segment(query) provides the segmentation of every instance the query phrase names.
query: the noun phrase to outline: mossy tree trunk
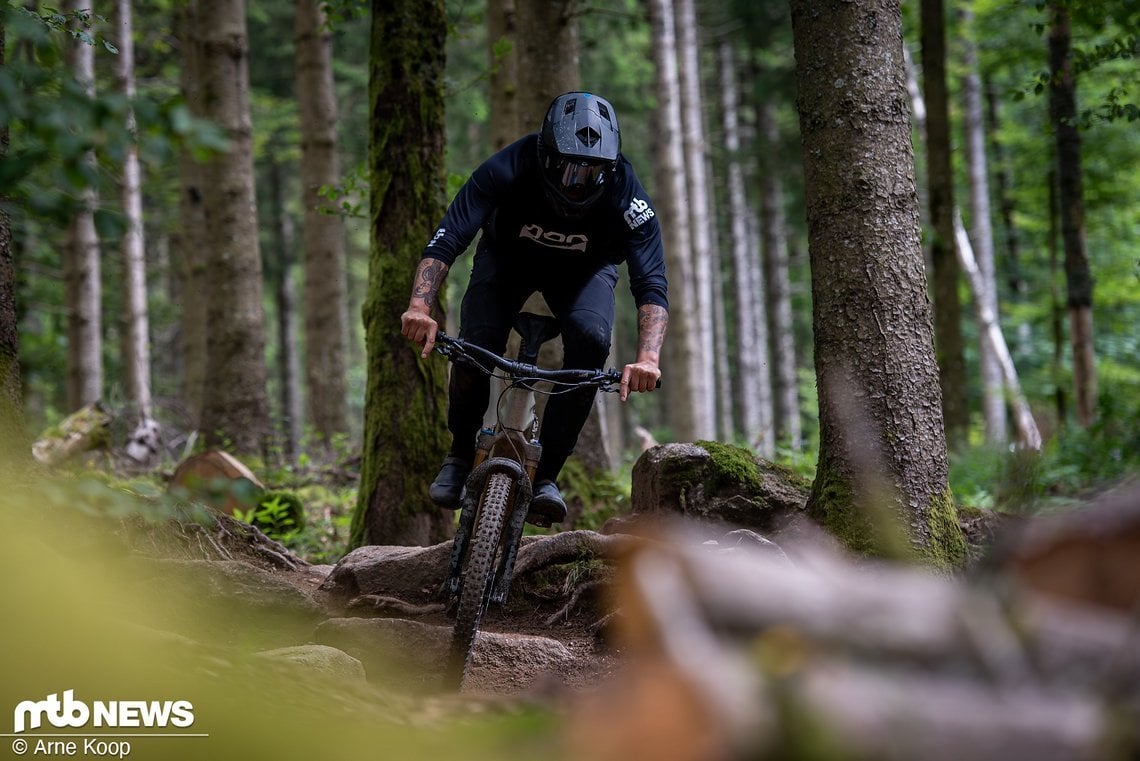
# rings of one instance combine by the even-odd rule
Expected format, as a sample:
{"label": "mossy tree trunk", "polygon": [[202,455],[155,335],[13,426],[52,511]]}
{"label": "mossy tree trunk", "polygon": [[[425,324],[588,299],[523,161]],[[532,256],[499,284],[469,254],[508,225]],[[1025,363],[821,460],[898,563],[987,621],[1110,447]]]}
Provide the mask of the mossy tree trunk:
{"label": "mossy tree trunk", "polygon": [[[28,460],[27,436],[22,422],[21,389],[19,362],[16,299],[16,276],[12,249],[10,219],[0,204],[0,467],[4,467],[10,457],[19,456]],[[0,124],[0,161],[6,156],[8,145],[8,127]],[[0,70],[4,65],[5,35],[3,22],[0,18]],[[1,190],[0,200],[4,200]]]}
{"label": "mossy tree trunk", "polygon": [[451,514],[430,505],[427,488],[447,451],[445,404],[447,365],[439,356],[421,360],[418,349],[400,335],[400,316],[407,306],[411,280],[424,246],[443,213],[445,188],[443,94],[446,24],[443,0],[372,0],[369,100],[371,106],[369,160],[371,175],[371,246],[368,292],[363,310],[366,333],[368,377],[360,492],[352,526],[351,544],[430,544],[447,538]]}
{"label": "mossy tree trunk", "polygon": [[819,390],[821,450],[808,510],[853,549],[869,554],[922,555],[941,566],[960,563],[965,551],[947,481],[948,466],[931,311],[925,281],[907,91],[904,77],[900,6],[896,0],[816,1],[792,0],[798,102],[803,149],[812,282],[815,361]]}

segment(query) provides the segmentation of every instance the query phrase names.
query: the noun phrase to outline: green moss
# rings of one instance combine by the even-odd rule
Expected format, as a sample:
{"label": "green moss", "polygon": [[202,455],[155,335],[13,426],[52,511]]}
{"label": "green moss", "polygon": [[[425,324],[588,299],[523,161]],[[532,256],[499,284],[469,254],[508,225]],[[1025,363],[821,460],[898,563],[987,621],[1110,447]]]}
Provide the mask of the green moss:
{"label": "green moss", "polygon": [[832,470],[821,470],[816,479],[808,505],[809,515],[831,533],[848,549],[860,555],[892,559],[913,559],[914,550],[901,521],[891,508],[886,494],[858,496],[848,481]]}
{"label": "green moss", "polygon": [[958,521],[957,510],[951,491],[948,489],[931,500],[928,515],[929,541],[923,549],[923,556],[934,566],[949,570],[959,568],[964,564],[967,558],[967,546]]}
{"label": "green moss", "polygon": [[709,454],[708,489],[713,492],[727,484],[743,487],[751,492],[758,492],[762,486],[762,479],[756,464],[754,456],[748,449],[719,442],[702,440],[695,443]]}

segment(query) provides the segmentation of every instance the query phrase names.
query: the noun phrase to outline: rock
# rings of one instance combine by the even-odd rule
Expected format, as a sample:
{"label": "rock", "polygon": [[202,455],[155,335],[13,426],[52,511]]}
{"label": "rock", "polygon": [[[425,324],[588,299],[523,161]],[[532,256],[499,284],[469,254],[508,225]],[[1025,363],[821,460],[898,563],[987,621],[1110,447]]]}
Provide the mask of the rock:
{"label": "rock", "polygon": [[73,413],[56,426],[44,432],[32,447],[33,455],[37,461],[49,466],[56,466],[84,452],[95,450],[106,450],[109,446],[111,417],[97,401],[85,406]]}
{"label": "rock", "polygon": [[[313,637],[315,641],[338,648],[359,659],[363,663],[370,682],[384,686],[431,692],[439,690],[452,632],[450,626],[436,626],[400,619],[348,619],[329,619],[318,626]],[[466,689],[477,691],[492,690],[499,693],[518,693],[540,681],[548,673],[563,670],[575,661],[575,657],[566,646],[555,640],[543,637],[481,631],[477,635],[474,655]]]}
{"label": "rock", "polygon": [[363,682],[366,676],[363,664],[359,660],[336,648],[319,644],[310,644],[275,649],[257,653],[258,657],[294,664],[322,678],[341,684],[351,682]]}
{"label": "rock", "polygon": [[176,469],[171,479],[170,487],[183,489],[196,499],[232,516],[237,509],[247,510],[256,505],[265,487],[248,467],[231,455],[223,451],[212,450],[186,458]]}
{"label": "rock", "polygon": [[428,547],[396,546],[365,546],[352,551],[337,563],[320,588],[333,602],[343,605],[356,598],[367,595],[376,595],[399,598],[406,601],[424,603],[431,601],[442,586],[449,562],[452,545],[450,541]]}
{"label": "rock", "polygon": [[138,584],[165,591],[161,600],[149,614],[156,619],[152,625],[182,633],[200,641],[223,642],[238,639],[263,648],[286,646],[302,640],[324,613],[314,600],[281,575],[238,561],[172,560],[139,560],[141,567],[134,577]]}
{"label": "rock", "polygon": [[653,447],[639,458],[633,467],[631,501],[633,515],[679,515],[698,520],[768,532],[783,526],[793,517],[803,512],[810,486],[803,479],[741,448],[712,442],[669,444]]}

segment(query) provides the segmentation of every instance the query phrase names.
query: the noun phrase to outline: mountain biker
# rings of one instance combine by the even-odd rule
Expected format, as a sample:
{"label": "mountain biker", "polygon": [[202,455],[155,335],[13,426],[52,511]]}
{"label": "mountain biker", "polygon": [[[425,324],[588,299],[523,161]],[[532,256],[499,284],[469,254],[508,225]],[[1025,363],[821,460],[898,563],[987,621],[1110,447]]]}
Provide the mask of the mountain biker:
{"label": "mountain biker", "polygon": [[[586,92],[568,92],[553,99],[538,133],[529,134],[490,157],[475,170],[457,194],[423,254],[415,275],[409,305],[401,318],[402,334],[431,353],[439,327],[431,312],[449,268],[482,228],[469,283],[461,304],[460,337],[499,354],[504,351],[515,315],[532,292],[541,292],[560,326],[564,345],[564,368],[602,368],[609,353],[619,263],[625,261],[638,313],[638,348],[635,361],[623,367],[619,399],[626,401],[630,392],[652,391],[660,377],[659,356],[668,319],[667,283],[659,222],[645,190],[622,152],[616,112],[608,100]],[[458,363],[450,371],[448,426],[454,441],[429,492],[434,504],[451,509],[459,508],[462,488],[472,466],[478,434],[489,397],[489,378],[475,369]],[[587,420],[597,389],[583,388],[549,398],[540,434],[542,454],[536,470],[530,511],[560,523],[567,509],[555,481]]]}

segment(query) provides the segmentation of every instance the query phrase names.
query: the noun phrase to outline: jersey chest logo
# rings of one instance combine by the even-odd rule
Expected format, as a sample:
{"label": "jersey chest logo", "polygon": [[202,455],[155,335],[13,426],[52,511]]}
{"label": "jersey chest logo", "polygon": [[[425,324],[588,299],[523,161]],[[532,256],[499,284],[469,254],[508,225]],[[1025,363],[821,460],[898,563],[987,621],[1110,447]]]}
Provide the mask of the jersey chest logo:
{"label": "jersey chest logo", "polygon": [[532,241],[540,245],[561,250],[579,251],[583,252],[587,251],[588,237],[584,234],[566,234],[555,231],[544,231],[538,224],[530,224],[521,226],[519,237]]}

